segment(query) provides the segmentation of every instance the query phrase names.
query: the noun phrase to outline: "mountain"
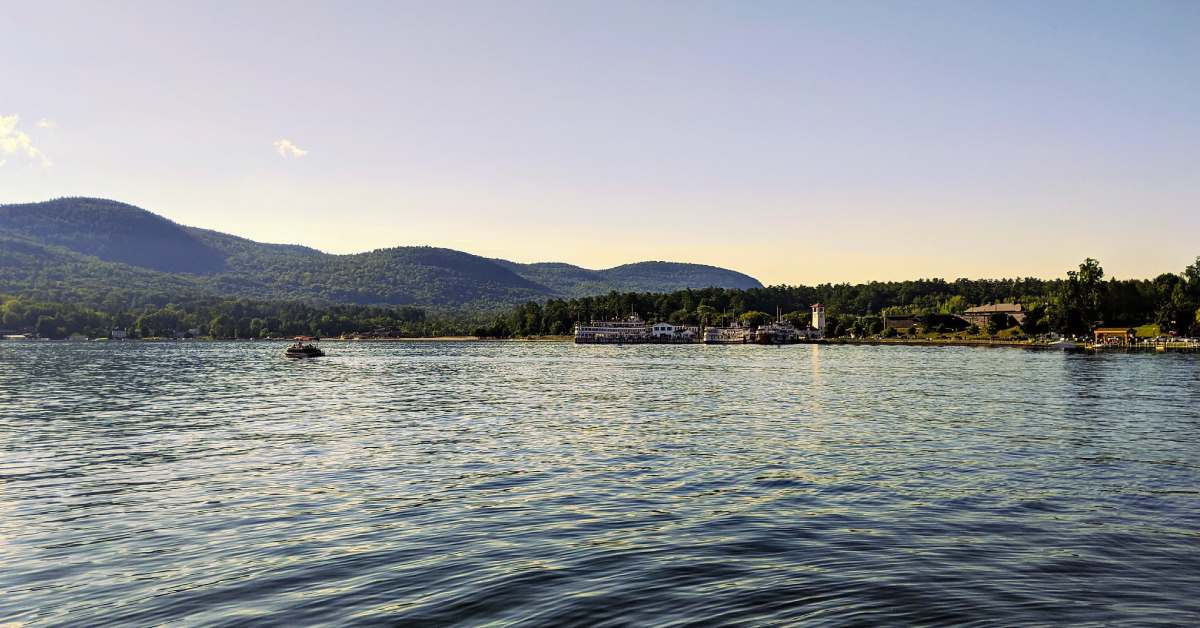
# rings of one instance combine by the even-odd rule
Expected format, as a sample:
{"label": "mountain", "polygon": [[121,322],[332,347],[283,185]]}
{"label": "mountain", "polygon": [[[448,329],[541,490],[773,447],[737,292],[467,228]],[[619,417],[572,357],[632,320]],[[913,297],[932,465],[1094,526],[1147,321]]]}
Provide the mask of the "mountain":
{"label": "mountain", "polygon": [[743,289],[763,287],[759,281],[747,275],[731,270],[707,265],[658,261],[639,262],[602,270],[591,270],[568,264],[554,262],[522,264],[501,260],[493,260],[525,278],[548,288],[560,296],[590,296],[614,291],[623,292],[669,292],[686,288],[718,287]]}
{"label": "mountain", "polygon": [[90,198],[66,198],[37,203],[0,205],[0,292],[49,292],[57,295],[84,294],[100,299],[106,291],[170,299],[172,294],[189,293],[269,299],[314,299],[342,303],[484,308],[553,297],[585,296],[616,291],[666,292],[686,288],[754,288],[762,285],[747,275],[712,266],[666,262],[642,262],[596,271],[562,263],[521,264],[437,247],[396,247],[340,256],[299,245],[262,243],[210,230],[180,225],[143,209],[115,201]]}
{"label": "mountain", "polygon": [[166,272],[199,273],[214,273],[224,269],[224,260],[219,252],[207,246],[184,228],[160,216],[132,206],[105,200],[84,198],[80,199],[60,199],[49,202],[0,206],[0,231],[64,248],[101,259]]}

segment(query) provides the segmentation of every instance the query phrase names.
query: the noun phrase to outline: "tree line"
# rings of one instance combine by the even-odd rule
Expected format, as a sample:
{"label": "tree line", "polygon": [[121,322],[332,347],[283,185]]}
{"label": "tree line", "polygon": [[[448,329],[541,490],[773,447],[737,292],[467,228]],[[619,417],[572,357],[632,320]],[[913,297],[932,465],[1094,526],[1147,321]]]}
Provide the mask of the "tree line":
{"label": "tree line", "polygon": [[[915,316],[928,331],[956,331],[966,326],[957,316],[971,307],[995,303],[1021,303],[1028,313],[1021,330],[1030,335],[1051,332],[1078,335],[1086,334],[1098,326],[1135,326],[1156,322],[1164,332],[1200,334],[1200,256],[1180,274],[1164,273],[1152,279],[1106,279],[1099,261],[1089,258],[1061,279],[1047,280],[1035,278],[956,280],[932,279],[854,284],[823,284],[815,286],[775,286],[742,290],[715,288],[681,290],[669,293],[612,292],[599,296],[527,302],[472,330],[477,336],[494,337],[570,334],[575,322],[626,317],[634,312],[648,321],[698,325],[728,325],[735,321],[752,325],[774,318],[777,312],[797,325],[809,324],[811,304],[822,303],[827,311],[827,336],[881,334],[886,316]],[[1005,321],[988,321],[994,328]]]}
{"label": "tree line", "polygon": [[301,335],[336,336],[345,333],[365,332],[394,336],[432,336],[462,333],[463,322],[430,315],[421,308],[347,305],[320,305],[296,301],[258,301],[239,299],[195,298],[161,306],[145,305],[105,308],[76,303],[42,301],[19,296],[0,296],[0,328],[12,333],[36,333],[39,337],[57,339],[77,334],[93,337],[108,337],[114,329],[124,330],[132,337],[150,337],[198,336],[231,339],[286,337]]}
{"label": "tree line", "polygon": [[[300,335],[329,336],[358,333],[399,337],[474,335],[485,337],[512,337],[571,334],[576,322],[625,317],[634,312],[650,322],[725,326],[736,321],[751,327],[774,319],[777,313],[800,327],[809,324],[811,304],[823,303],[827,313],[827,336],[883,334],[885,317],[914,316],[925,331],[961,331],[965,323],[956,316],[972,306],[1001,302],[1023,303],[1027,314],[1020,331],[1031,335],[1053,331],[1068,334],[1086,334],[1097,326],[1134,326],[1156,322],[1165,333],[1200,334],[1200,257],[1180,273],[1164,273],[1152,279],[1106,279],[1098,261],[1088,258],[1064,279],[923,279],[907,281],[733,289],[713,288],[680,290],[668,293],[614,292],[599,296],[533,301],[493,314],[459,310],[429,310],[410,306],[354,305],[292,300],[271,301],[213,297],[192,293],[145,295],[112,291],[102,296],[64,292],[60,298],[44,298],[46,293],[0,296],[0,329],[60,339],[76,333],[98,338],[121,328],[140,338],[195,335],[218,338],[262,338]],[[1004,328],[1014,321],[989,320],[989,332]]]}

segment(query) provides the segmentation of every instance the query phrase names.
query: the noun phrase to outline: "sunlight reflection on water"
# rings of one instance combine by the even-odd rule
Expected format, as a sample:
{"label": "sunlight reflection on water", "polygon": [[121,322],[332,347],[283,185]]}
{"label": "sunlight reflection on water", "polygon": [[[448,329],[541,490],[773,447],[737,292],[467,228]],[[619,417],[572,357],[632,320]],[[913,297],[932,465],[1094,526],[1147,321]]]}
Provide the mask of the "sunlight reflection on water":
{"label": "sunlight reflection on water", "polygon": [[578,346],[554,343],[327,343],[327,359],[283,361],[277,344],[229,343],[7,343],[0,345],[0,551],[1,619],[32,624],[528,621],[532,623],[669,622],[989,623],[1154,621],[1189,624],[1200,612],[1200,362],[1188,355],[1082,355],[974,348],[844,347]]}

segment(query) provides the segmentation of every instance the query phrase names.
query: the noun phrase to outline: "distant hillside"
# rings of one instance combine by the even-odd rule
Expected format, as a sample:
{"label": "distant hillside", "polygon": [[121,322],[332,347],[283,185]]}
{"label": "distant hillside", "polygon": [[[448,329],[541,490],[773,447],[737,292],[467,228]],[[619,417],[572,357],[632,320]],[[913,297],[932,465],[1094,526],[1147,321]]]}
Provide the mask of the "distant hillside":
{"label": "distant hillside", "polygon": [[556,297],[584,296],[612,291],[663,291],[708,287],[749,288],[762,286],[750,276],[717,267],[667,262],[644,262],[603,270],[591,270],[560,263],[521,264],[435,247],[396,247],[349,255],[333,255],[300,245],[262,243],[210,230],[183,226],[145,210],[115,201],[87,198],[64,198],[46,202],[0,206],[0,292],[83,293],[100,296],[104,291],[165,297],[183,291],[223,296],[276,299],[313,299],[343,303],[485,308]]}
{"label": "distant hillside", "polygon": [[591,270],[564,263],[544,263],[522,264],[501,260],[494,260],[526,278],[549,288],[559,295],[576,297],[603,294],[611,291],[624,292],[668,292],[685,288],[718,287],[744,289],[763,287],[759,281],[747,275],[731,270],[706,265],[672,262],[642,262],[601,270]]}
{"label": "distant hillside", "polygon": [[104,199],[60,199],[39,203],[0,206],[0,232],[27,237],[32,240],[59,246],[107,261],[119,262],[159,271],[186,273],[214,273],[224,269],[223,256],[196,238],[186,229],[162,217],[127,204]]}
{"label": "distant hillside", "polygon": [[647,261],[623,265],[602,271],[614,284],[623,286],[622,290],[644,292],[667,292],[676,289],[667,286],[700,287],[719,287],[743,289],[764,287],[759,281],[747,275],[735,271],[707,265],[678,263],[662,261]]}

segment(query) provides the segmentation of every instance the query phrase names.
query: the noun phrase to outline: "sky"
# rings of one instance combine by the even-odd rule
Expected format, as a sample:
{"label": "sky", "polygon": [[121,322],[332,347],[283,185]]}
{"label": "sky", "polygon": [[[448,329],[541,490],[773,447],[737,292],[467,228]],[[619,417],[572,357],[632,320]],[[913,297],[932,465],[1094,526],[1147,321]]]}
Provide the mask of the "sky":
{"label": "sky", "polygon": [[970,277],[1062,276],[1087,256],[1099,258],[1109,275],[1127,278],[1182,271],[1200,249],[1200,2],[1086,1],[586,2],[0,2],[0,203],[93,195],[129,202],[180,222],[264,241],[305,244],[339,254],[403,245],[443,246],[521,262],[562,261],[593,268],[657,259],[715,264],[747,273],[769,284]]}

